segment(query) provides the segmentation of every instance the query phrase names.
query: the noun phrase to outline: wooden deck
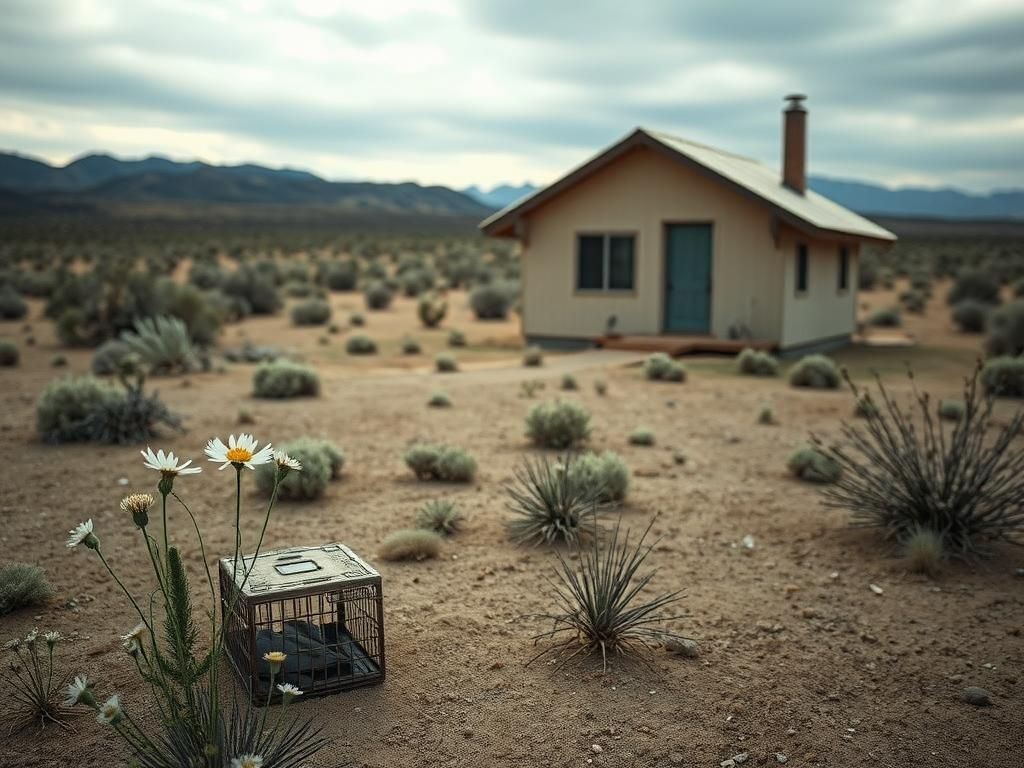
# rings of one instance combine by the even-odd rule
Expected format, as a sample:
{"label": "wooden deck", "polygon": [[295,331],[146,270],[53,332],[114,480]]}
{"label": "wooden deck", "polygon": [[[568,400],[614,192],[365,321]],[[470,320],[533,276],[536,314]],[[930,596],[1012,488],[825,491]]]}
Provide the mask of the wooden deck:
{"label": "wooden deck", "polygon": [[671,356],[679,356],[689,354],[713,353],[736,354],[748,347],[760,350],[769,351],[774,349],[776,345],[772,342],[761,341],[721,339],[705,336],[656,335],[652,336],[627,336],[601,337],[596,340],[597,346],[607,349],[647,352],[663,352]]}

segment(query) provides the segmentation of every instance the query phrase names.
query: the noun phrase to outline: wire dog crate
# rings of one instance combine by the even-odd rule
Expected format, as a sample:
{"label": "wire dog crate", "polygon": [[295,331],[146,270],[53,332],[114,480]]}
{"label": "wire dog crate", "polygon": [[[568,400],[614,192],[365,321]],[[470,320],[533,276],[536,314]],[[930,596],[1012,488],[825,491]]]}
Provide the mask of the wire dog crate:
{"label": "wire dog crate", "polygon": [[[219,571],[222,617],[225,625],[227,657],[256,705],[267,703],[270,683],[270,667],[262,658],[268,651],[282,651],[288,656],[273,682],[292,684],[311,697],[383,682],[385,673],[382,583],[380,575],[348,547],[337,543],[315,547],[299,547],[262,553],[254,561],[252,556],[243,556],[236,574],[233,558],[221,558]],[[275,689],[271,701],[280,698]]]}

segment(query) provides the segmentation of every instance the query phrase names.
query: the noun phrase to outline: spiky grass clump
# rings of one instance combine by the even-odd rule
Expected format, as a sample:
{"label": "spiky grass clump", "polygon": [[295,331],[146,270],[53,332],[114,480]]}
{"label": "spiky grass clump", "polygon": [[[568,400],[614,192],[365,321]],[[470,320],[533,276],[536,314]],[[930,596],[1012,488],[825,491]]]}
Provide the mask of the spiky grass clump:
{"label": "spiky grass clump", "polygon": [[139,319],[135,322],[133,331],[125,331],[120,338],[129,348],[152,372],[164,374],[185,373],[198,370],[200,366],[199,358],[194,348],[185,323],[177,317],[165,316],[159,316]]}
{"label": "spiky grass clump", "polygon": [[298,397],[316,397],[320,391],[320,380],[315,371],[308,366],[286,360],[281,359],[259,365],[253,375],[253,395],[259,398],[280,399]]}
{"label": "spiky grass clump", "polygon": [[453,502],[446,500],[437,499],[428,501],[418,509],[416,516],[416,528],[430,530],[443,536],[449,536],[460,530],[465,521],[465,517],[455,506]]}
{"label": "spiky grass clump", "polygon": [[435,367],[438,373],[453,373],[458,371],[458,364],[454,354],[441,352],[435,356]]}
{"label": "spiky grass clump", "polygon": [[355,334],[346,340],[346,352],[350,355],[372,355],[377,353],[378,349],[376,342],[369,336],[362,334]]}
{"label": "spiky grass clump", "polygon": [[1019,398],[1024,397],[1024,357],[995,357],[986,361],[981,372],[981,382],[986,393],[999,397]]}
{"label": "spiky grass clump", "polygon": [[628,442],[632,445],[649,447],[655,445],[655,435],[653,431],[648,428],[642,427],[634,430],[628,437]]}
{"label": "spiky grass clump", "polygon": [[303,326],[309,326],[322,325],[328,322],[332,314],[331,306],[327,301],[317,298],[312,298],[292,306],[291,318],[294,325]]}
{"label": "spiky grass clump", "polygon": [[532,661],[552,654],[559,668],[575,657],[600,652],[603,672],[607,670],[609,656],[635,656],[667,639],[687,640],[658,626],[681,617],[677,615],[663,615],[662,610],[682,599],[679,590],[647,598],[641,596],[655,575],[653,571],[642,576],[638,572],[657,542],[645,546],[645,540],[650,530],[650,524],[634,546],[630,546],[629,531],[621,541],[618,524],[608,540],[602,543],[594,536],[591,546],[581,551],[578,566],[559,551],[558,582],[555,587],[556,608],[554,612],[533,616],[552,622],[552,628],[533,637],[535,642],[558,640],[541,651]]}
{"label": "spiky grass clump", "polygon": [[[912,407],[899,406],[876,376],[879,395],[877,412],[866,417],[863,428],[845,423],[842,429],[844,447],[824,448],[818,440],[814,441],[844,470],[837,484],[824,490],[826,504],[851,511],[854,525],[879,528],[886,538],[902,544],[921,528],[940,533],[948,556],[968,559],[986,552],[988,543],[994,540],[1020,542],[1024,535],[1024,452],[1015,447],[1024,430],[1024,409],[1020,409],[993,434],[994,393],[981,393],[979,368],[965,381],[962,418],[952,424],[937,418],[929,394],[918,391],[911,373]],[[847,376],[847,381],[856,398],[863,394]]]}
{"label": "spiky grass clump", "polygon": [[877,411],[877,407],[873,401],[869,396],[862,396],[855,401],[854,412],[854,416],[858,418],[866,418]]}
{"label": "spiky grass clump", "polygon": [[960,400],[953,399],[951,400],[940,400],[938,407],[938,414],[941,419],[955,422],[963,419],[965,411],[964,403]]}
{"label": "spiky grass clump", "polygon": [[922,573],[933,578],[939,575],[944,565],[945,555],[943,539],[942,535],[926,528],[918,528],[909,535],[903,545],[903,550],[909,569],[915,572]]}
{"label": "spiky grass clump", "polygon": [[440,392],[433,393],[428,401],[428,406],[435,408],[445,408],[453,406],[450,398],[446,393]]}
{"label": "spiky grass clump", "polygon": [[410,560],[419,561],[436,558],[440,553],[442,537],[434,531],[423,529],[402,529],[389,534],[380,545],[379,555],[382,559],[390,561],[405,561]]}
{"label": "spiky grass clump", "polygon": [[5,699],[13,701],[20,709],[11,719],[12,723],[7,736],[16,731],[34,725],[41,729],[51,722],[62,728],[68,728],[61,717],[60,696],[69,679],[59,665],[57,649],[62,638],[58,632],[40,633],[34,629],[23,639],[18,639],[5,644],[15,658],[9,660],[0,679],[4,684]]}
{"label": "spiky grass clump", "polygon": [[17,366],[20,356],[18,347],[12,342],[5,340],[0,340],[0,367],[12,367]]}
{"label": "spiky grass clump", "polygon": [[124,342],[118,339],[110,339],[99,346],[94,353],[91,364],[91,371],[98,376],[112,375],[121,371],[127,356],[134,354],[129,346]]}
{"label": "spiky grass clump", "polygon": [[514,517],[509,523],[509,531],[514,542],[522,544],[576,543],[594,532],[603,488],[592,481],[586,473],[576,471],[573,457],[567,453],[561,460],[553,462],[547,457],[527,458],[515,474],[514,480],[505,487],[509,499],[508,506]]}
{"label": "spiky grass clump", "polygon": [[404,459],[407,465],[414,473],[418,479],[445,482],[472,482],[476,472],[476,463],[472,456],[463,449],[443,445],[419,444],[411,447],[406,453]]}
{"label": "spiky grass clump", "polygon": [[33,564],[13,562],[0,566],[0,616],[8,614],[22,607],[41,605],[53,596],[54,590],[47,580],[43,569]]}
{"label": "spiky grass clump", "polygon": [[526,367],[539,367],[543,365],[543,360],[544,358],[542,349],[536,346],[531,346],[526,349],[523,358],[523,365]]}
{"label": "spiky grass clump", "polygon": [[794,476],[807,482],[826,484],[835,483],[841,477],[841,467],[835,460],[814,446],[808,445],[799,448],[791,454],[787,462],[787,467]]}
{"label": "spiky grass clump", "polygon": [[597,500],[603,503],[620,502],[624,500],[628,493],[630,481],[630,472],[628,467],[618,454],[609,451],[600,454],[588,453],[578,457],[570,464],[570,470],[577,474],[580,482],[596,490]]}
{"label": "spiky grass clump", "polygon": [[834,389],[839,387],[841,379],[839,370],[834,362],[828,357],[818,354],[804,356],[789,372],[789,381],[792,386],[819,389]]}
{"label": "spiky grass clump", "polygon": [[531,408],[526,418],[527,435],[537,445],[541,447],[562,450],[573,447],[586,440],[590,434],[590,415],[581,405],[572,401],[540,402]]}
{"label": "spiky grass clump", "polygon": [[682,382],[686,380],[686,370],[684,366],[678,363],[665,353],[655,353],[646,359],[643,367],[645,377],[649,380],[676,382]]}
{"label": "spiky grass clump", "polygon": [[[278,492],[280,499],[313,500],[321,497],[327,488],[330,481],[339,477],[344,463],[344,454],[335,444],[327,440],[308,438],[300,438],[284,445],[281,449],[291,457],[296,459],[302,464],[302,470],[297,472],[289,472],[279,485]],[[278,470],[274,462],[257,466],[255,479],[257,488],[262,494],[269,497],[273,490]]]}
{"label": "spiky grass clump", "polygon": [[743,375],[773,377],[779,375],[779,363],[775,358],[766,352],[752,349],[748,347],[741,351],[736,359],[737,372]]}

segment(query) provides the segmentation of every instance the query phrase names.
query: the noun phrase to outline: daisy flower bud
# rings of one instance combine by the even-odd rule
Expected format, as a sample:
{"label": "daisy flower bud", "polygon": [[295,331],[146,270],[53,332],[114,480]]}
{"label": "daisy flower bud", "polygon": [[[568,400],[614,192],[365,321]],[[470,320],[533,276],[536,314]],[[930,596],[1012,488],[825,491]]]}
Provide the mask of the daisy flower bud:
{"label": "daisy flower bud", "polygon": [[149,510],[155,501],[150,494],[140,493],[134,493],[127,496],[121,501],[120,506],[121,511],[125,513],[130,514],[135,525],[139,528],[145,528],[149,522]]}

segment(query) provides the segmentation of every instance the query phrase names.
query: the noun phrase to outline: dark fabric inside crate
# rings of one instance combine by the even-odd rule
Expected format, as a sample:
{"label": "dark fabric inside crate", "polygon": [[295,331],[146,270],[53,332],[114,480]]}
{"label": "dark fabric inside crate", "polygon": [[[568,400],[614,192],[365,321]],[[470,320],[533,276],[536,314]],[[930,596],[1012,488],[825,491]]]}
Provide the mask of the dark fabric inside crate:
{"label": "dark fabric inside crate", "polygon": [[299,620],[285,621],[282,632],[265,629],[258,632],[256,636],[257,657],[260,665],[259,677],[262,683],[270,683],[270,668],[262,659],[264,654],[271,651],[283,651],[288,656],[274,680],[278,683],[290,683],[304,690],[338,678],[361,677],[376,674],[379,670],[378,666],[348,632],[334,623],[319,625]]}

